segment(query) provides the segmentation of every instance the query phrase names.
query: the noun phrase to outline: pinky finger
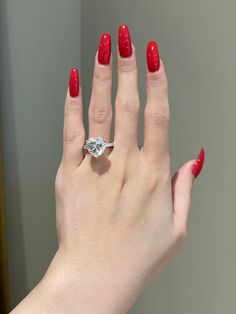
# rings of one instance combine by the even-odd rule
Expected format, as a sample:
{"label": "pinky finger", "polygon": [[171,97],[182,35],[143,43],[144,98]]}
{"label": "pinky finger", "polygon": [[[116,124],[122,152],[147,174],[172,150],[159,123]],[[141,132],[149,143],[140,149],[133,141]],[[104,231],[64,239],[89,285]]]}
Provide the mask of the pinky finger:
{"label": "pinky finger", "polygon": [[85,139],[85,133],[83,121],[82,89],[79,84],[79,73],[76,68],[72,68],[70,72],[69,84],[69,88],[67,89],[67,93],[65,102],[64,113],[63,143],[63,153],[62,160],[65,166],[71,168],[77,168],[83,160],[83,146]]}

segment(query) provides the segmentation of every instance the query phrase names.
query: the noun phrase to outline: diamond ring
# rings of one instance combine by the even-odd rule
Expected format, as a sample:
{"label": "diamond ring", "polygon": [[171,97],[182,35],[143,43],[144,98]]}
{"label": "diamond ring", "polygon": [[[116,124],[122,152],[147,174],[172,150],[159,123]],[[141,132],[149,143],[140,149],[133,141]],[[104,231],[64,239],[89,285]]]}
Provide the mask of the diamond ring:
{"label": "diamond ring", "polygon": [[85,149],[87,149],[90,154],[96,158],[100,157],[104,152],[107,147],[113,147],[114,145],[114,143],[106,143],[105,139],[101,137],[93,138],[95,137],[89,137],[91,138],[87,139],[83,147]]}

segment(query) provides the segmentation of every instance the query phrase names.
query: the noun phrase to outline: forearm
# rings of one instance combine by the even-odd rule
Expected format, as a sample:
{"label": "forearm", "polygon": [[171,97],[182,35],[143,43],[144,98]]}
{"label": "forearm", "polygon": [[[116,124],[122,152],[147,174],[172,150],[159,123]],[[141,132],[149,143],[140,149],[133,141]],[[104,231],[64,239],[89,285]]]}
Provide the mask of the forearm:
{"label": "forearm", "polygon": [[36,287],[26,296],[16,308],[12,310],[11,314],[31,313],[36,314],[40,313],[61,314],[67,313],[100,314],[121,314],[126,313],[130,302],[125,302],[126,298],[120,298],[119,293],[106,287],[105,281],[98,281],[93,277],[74,272],[73,267],[69,267],[67,264],[57,263],[57,259],[61,260],[55,256],[46,274]]}

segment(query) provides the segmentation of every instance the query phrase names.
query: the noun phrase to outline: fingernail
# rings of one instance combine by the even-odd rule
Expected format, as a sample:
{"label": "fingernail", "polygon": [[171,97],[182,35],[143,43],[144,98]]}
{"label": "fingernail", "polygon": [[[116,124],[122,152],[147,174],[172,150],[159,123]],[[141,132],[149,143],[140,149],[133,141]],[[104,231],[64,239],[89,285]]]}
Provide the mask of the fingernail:
{"label": "fingernail", "polygon": [[118,38],[119,52],[121,57],[128,57],[132,55],[132,47],[130,34],[129,30],[128,25],[122,24],[124,25],[120,25],[118,31]]}
{"label": "fingernail", "polygon": [[159,70],[160,66],[160,59],[158,47],[155,41],[149,41],[147,45],[146,53],[146,57],[148,69],[150,72],[154,72]]}
{"label": "fingernail", "polygon": [[104,65],[109,64],[110,60],[111,52],[111,35],[108,33],[103,33],[101,36],[100,42],[98,50],[98,59],[99,63],[104,64]]}
{"label": "fingernail", "polygon": [[69,82],[69,86],[70,96],[73,97],[77,97],[79,94],[79,76],[78,69],[76,68],[72,68],[70,72]]}
{"label": "fingernail", "polygon": [[197,158],[192,166],[192,174],[193,174],[196,179],[197,177],[200,173],[203,167],[205,156],[205,152],[203,148],[202,148],[199,153],[198,157]]}

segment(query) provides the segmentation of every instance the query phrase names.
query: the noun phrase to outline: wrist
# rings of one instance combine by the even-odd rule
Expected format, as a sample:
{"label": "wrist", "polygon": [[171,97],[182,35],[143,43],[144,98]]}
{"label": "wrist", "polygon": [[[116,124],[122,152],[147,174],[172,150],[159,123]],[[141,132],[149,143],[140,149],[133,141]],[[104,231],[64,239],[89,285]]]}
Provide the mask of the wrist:
{"label": "wrist", "polygon": [[31,313],[40,313],[47,312],[54,314],[74,313],[93,314],[120,314],[127,313],[130,308],[136,299],[135,295],[128,293],[129,289],[128,285],[119,286],[113,272],[109,276],[109,271],[105,269],[102,275],[101,267],[99,272],[92,271],[88,265],[84,268],[80,265],[78,266],[76,262],[68,261],[62,253],[58,251],[55,255],[46,273],[40,282],[12,312],[12,314]]}
{"label": "wrist", "polygon": [[[130,308],[136,300],[137,295],[133,294],[131,288],[128,283],[121,286],[118,283],[120,278],[116,278],[116,272],[109,272],[109,269],[98,267],[98,271],[94,270],[92,265],[84,265],[81,260],[79,265],[77,258],[74,263],[71,259],[67,260],[62,252],[58,251],[54,257],[52,262],[49,267],[47,272],[39,285],[42,291],[52,291],[52,295],[50,296],[58,306],[58,313],[73,313],[75,310],[79,313],[88,314],[93,313],[100,314],[120,314],[127,313]],[[118,277],[124,277],[120,272]]]}
{"label": "wrist", "polygon": [[75,310],[79,313],[88,314],[92,313],[101,314],[122,314],[127,312],[121,310],[122,304],[118,299],[114,290],[109,288],[105,276],[102,275],[102,270],[97,273],[92,271],[91,267],[88,265],[84,265],[82,261],[78,262],[70,259],[68,260],[63,253],[58,251],[53,260],[48,270],[43,279],[42,283],[46,285],[55,292],[54,298],[59,306],[59,308],[66,309],[61,313],[73,313]]}

